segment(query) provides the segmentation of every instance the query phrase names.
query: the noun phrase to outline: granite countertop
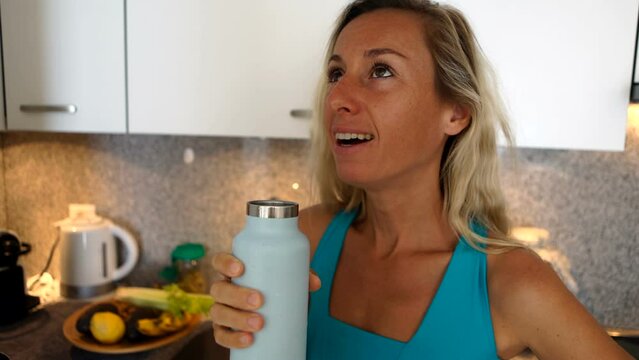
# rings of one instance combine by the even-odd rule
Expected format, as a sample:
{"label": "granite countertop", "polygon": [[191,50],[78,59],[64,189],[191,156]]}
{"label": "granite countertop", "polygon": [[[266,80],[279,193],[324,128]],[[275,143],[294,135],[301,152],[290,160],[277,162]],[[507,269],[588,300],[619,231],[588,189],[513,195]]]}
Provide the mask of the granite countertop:
{"label": "granite countertop", "polygon": [[0,328],[0,352],[6,354],[11,360],[46,359],[102,359],[135,360],[141,359],[168,360],[176,356],[182,348],[186,344],[193,338],[211,327],[210,322],[203,322],[195,331],[174,343],[152,350],[138,353],[121,355],[109,355],[92,353],[73,346],[70,342],[65,339],[62,329],[64,320],[76,310],[88,303],[76,301],[65,301],[47,305],[33,312],[25,319],[8,327]]}

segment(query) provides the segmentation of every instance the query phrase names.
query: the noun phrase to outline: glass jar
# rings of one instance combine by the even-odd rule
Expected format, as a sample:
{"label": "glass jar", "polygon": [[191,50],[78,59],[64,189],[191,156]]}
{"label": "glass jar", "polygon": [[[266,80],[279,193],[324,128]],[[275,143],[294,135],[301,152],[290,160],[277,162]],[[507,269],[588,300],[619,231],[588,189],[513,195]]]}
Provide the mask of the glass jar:
{"label": "glass jar", "polygon": [[184,291],[192,293],[207,293],[207,281],[202,266],[202,262],[205,255],[205,249],[203,245],[198,243],[186,243],[178,246],[174,249],[171,255],[172,262],[177,274],[177,285]]}

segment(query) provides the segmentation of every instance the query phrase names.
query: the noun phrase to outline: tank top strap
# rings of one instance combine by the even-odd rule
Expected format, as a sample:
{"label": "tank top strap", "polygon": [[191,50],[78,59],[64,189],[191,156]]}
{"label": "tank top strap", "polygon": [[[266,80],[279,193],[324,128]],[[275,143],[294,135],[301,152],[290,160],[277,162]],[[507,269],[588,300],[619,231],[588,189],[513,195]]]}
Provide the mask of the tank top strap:
{"label": "tank top strap", "polygon": [[476,220],[474,220],[474,219],[470,221],[470,225],[471,229],[474,233],[484,237],[488,236],[488,231],[486,227]]}
{"label": "tank top strap", "polygon": [[[400,359],[411,359],[417,354],[429,354],[431,359],[469,359],[469,349],[476,353],[474,358],[481,359],[497,359],[497,355],[490,311],[487,282],[487,263],[486,254],[471,247],[464,237],[460,237],[459,242],[440,286],[428,310],[425,318],[412,341],[405,348]],[[488,235],[487,229],[478,222],[473,221],[470,226],[473,232],[483,237]],[[455,346],[460,339],[464,339],[466,347]]]}
{"label": "tank top strap", "polygon": [[358,214],[358,210],[348,212],[344,211],[338,212],[330,223],[320,241],[311,261],[311,267],[319,276],[322,284],[319,290],[310,294],[309,313],[309,324],[314,324],[315,326],[309,328],[309,336],[312,340],[318,336],[329,336],[317,331],[320,329],[330,328],[329,304],[334,274],[337,266],[346,234],[351,224]]}
{"label": "tank top strap", "polygon": [[341,210],[337,213],[327,228],[320,241],[311,262],[311,267],[319,275],[322,282],[322,288],[327,289],[331,288],[333,278],[347,232],[351,224],[357,216],[359,211],[356,209],[348,212]]}

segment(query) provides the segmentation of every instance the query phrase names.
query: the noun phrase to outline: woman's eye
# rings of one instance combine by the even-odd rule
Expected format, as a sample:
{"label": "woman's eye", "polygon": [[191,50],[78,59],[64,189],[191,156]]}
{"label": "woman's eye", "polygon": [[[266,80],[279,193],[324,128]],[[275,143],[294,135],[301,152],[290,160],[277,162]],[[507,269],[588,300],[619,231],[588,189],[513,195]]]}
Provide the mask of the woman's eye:
{"label": "woman's eye", "polygon": [[331,83],[337,82],[342,75],[342,70],[338,68],[332,68],[334,69],[329,69],[328,74],[328,82]]}
{"label": "woman's eye", "polygon": [[393,76],[393,74],[388,66],[383,64],[375,64],[372,71],[371,76],[373,78],[385,78]]}

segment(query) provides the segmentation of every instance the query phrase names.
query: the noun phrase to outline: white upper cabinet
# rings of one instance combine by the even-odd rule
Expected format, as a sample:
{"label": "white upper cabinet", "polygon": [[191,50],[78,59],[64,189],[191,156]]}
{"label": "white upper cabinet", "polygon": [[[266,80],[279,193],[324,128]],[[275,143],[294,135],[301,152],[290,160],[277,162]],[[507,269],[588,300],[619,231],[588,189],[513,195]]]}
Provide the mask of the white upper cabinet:
{"label": "white upper cabinet", "polygon": [[610,150],[623,150],[624,146],[637,25],[639,0],[560,0],[519,1],[511,0],[451,0],[447,2],[460,8],[470,20],[479,41],[501,80],[502,90],[513,119],[518,146],[540,148]]}
{"label": "white upper cabinet", "polygon": [[129,127],[131,133],[152,133],[301,138],[308,136],[310,120],[292,116],[291,112],[303,112],[312,108],[315,89],[319,78],[324,51],[333,23],[347,0],[313,0],[227,1],[217,0],[127,0],[128,29]]}
{"label": "white upper cabinet", "polygon": [[8,130],[17,130],[110,133],[126,132],[125,32],[124,10],[124,0],[0,0]]}
{"label": "white upper cabinet", "polygon": [[[187,0],[0,0],[7,122],[9,130],[34,130],[188,135],[251,136],[282,138],[307,138],[310,122],[303,116],[313,107],[314,95],[320,75],[325,47],[336,17],[349,0],[280,0],[254,1]],[[497,72],[519,146],[539,148],[607,150],[623,150],[634,55],[639,0],[541,0],[536,2],[511,0],[444,0],[460,8],[472,23],[480,43]]]}

